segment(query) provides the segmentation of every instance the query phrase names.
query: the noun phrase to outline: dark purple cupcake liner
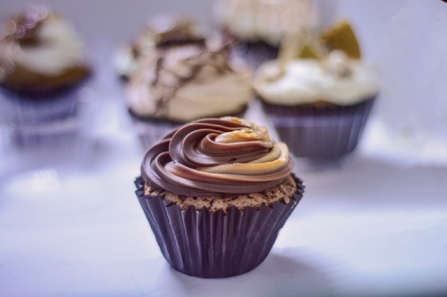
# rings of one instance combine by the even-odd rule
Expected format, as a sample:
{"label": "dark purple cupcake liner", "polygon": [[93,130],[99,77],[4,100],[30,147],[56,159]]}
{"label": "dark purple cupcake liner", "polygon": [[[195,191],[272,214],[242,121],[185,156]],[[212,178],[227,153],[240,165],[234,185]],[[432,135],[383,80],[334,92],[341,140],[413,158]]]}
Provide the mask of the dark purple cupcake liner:
{"label": "dark purple cupcake liner", "polygon": [[296,179],[298,189],[289,202],[276,202],[269,206],[261,205],[259,209],[247,207],[242,212],[233,206],[225,213],[221,210],[211,213],[207,209],[197,210],[192,206],[185,210],[159,196],[145,196],[143,189],[144,182],[140,176],[135,183],[137,188],[136,192],[137,196],[163,255],[170,265],[176,270],[191,276],[206,278],[221,278],[239,275],[247,272],[255,268],[262,263],[269,253],[277,237],[280,230],[302,197],[303,191],[302,181]]}
{"label": "dark purple cupcake liner", "polygon": [[263,63],[267,61],[276,59],[278,56],[278,51],[279,51],[278,47],[275,47],[262,41],[252,42],[240,41],[235,44],[234,50],[235,54],[241,56],[247,63],[251,68],[255,69]]}
{"label": "dark purple cupcake liner", "polygon": [[303,157],[317,159],[335,159],[340,158],[352,152],[356,147],[360,138],[366,122],[376,98],[375,96],[351,106],[337,106],[333,105],[320,107],[310,105],[292,106],[283,106],[270,104],[261,100],[265,112],[271,120],[281,140],[288,144],[289,148],[296,157]]}
{"label": "dark purple cupcake liner", "polygon": [[10,143],[20,149],[34,149],[41,147],[50,151],[64,145],[76,145],[77,140],[74,136],[78,135],[85,129],[87,124],[94,121],[86,117],[93,117],[93,92],[88,88],[81,87],[66,89],[65,92],[52,93],[50,97],[40,98],[36,99],[2,89],[0,93],[0,103],[2,106],[0,113],[0,127],[7,131],[8,138]]}
{"label": "dark purple cupcake liner", "polygon": [[232,54],[242,58],[252,69],[255,69],[263,63],[267,61],[276,59],[278,56],[279,48],[278,46],[274,46],[264,41],[260,40],[252,41],[244,40],[231,33],[227,28],[221,28],[221,35],[224,41],[228,43],[232,44]]}
{"label": "dark purple cupcake liner", "polygon": [[0,89],[0,101],[2,105],[2,111],[0,115],[2,122],[11,125],[21,126],[22,125],[35,125],[58,120],[73,116],[76,114],[76,103],[79,97],[79,89],[71,89],[61,93],[53,94],[49,97],[41,98],[35,98],[28,96],[15,93],[4,89]]}

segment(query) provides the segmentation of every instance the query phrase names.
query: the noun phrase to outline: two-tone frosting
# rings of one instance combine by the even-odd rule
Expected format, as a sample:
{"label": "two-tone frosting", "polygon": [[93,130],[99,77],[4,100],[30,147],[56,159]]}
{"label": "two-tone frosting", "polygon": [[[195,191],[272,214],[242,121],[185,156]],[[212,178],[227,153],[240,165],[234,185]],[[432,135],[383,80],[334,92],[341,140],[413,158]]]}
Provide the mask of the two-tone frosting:
{"label": "two-tone frosting", "polygon": [[248,68],[231,57],[229,44],[223,44],[220,39],[199,37],[188,30],[184,30],[184,23],[172,22],[170,26],[165,26],[154,34],[153,46],[148,47],[140,66],[127,85],[128,105],[131,112],[137,116],[144,118],[169,120],[179,122],[186,122],[204,117],[213,117],[227,115],[234,115],[241,112],[252,98],[253,94],[251,86],[252,73]]}
{"label": "two-tone frosting", "polygon": [[168,135],[148,150],[141,167],[141,174],[146,184],[152,188],[164,190],[180,195],[200,197],[233,193],[239,194],[260,192],[278,185],[291,175],[293,162],[289,156],[288,147],[283,143],[275,143],[271,138],[265,128],[244,120],[232,117],[204,119],[189,123]]}
{"label": "two-tone frosting", "polygon": [[42,6],[30,6],[21,13],[9,19],[6,23],[0,36],[0,84],[14,88],[33,87],[47,83],[51,84],[51,80],[64,76],[64,80],[61,84],[75,83],[85,78],[89,74],[89,70],[84,61],[83,45],[73,28],[60,16]]}
{"label": "two-tone frosting", "polygon": [[375,73],[371,67],[363,63],[359,60],[350,59],[342,51],[333,51],[325,58],[321,60],[315,59],[296,59],[284,65],[278,60],[267,62],[260,66],[254,77],[254,87],[259,96],[265,101],[272,104],[287,105],[312,104],[318,102],[326,102],[338,105],[351,105],[362,101],[374,95],[378,92],[378,82]]}
{"label": "two-tone frosting", "polygon": [[292,1],[286,0],[278,0],[274,1],[268,0],[220,0],[215,9],[218,22],[233,35],[240,39],[250,41],[256,41],[261,40],[276,46],[278,46],[284,35],[301,27],[313,26],[312,3],[308,0],[296,0]]}

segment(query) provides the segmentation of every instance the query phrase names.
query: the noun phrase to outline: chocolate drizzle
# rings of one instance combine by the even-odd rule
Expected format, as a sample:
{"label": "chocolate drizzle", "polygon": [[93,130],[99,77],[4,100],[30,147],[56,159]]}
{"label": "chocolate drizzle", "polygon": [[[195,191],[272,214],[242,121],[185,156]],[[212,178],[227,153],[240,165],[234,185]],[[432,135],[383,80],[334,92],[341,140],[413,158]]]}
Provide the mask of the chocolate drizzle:
{"label": "chocolate drizzle", "polygon": [[[153,96],[155,110],[152,115],[156,118],[169,118],[169,104],[171,99],[176,96],[177,92],[191,81],[198,77],[205,66],[210,68],[220,75],[234,71],[229,64],[230,43],[224,43],[220,42],[216,45],[212,45],[210,40],[207,40],[197,29],[196,23],[187,19],[162,19],[157,23],[153,24],[142,38],[145,37],[145,41],[140,40],[139,54],[144,51],[145,55],[142,59],[142,66],[131,80],[142,82],[135,84],[138,88],[150,88],[150,92]],[[148,75],[148,71],[153,71],[153,75]]]}
{"label": "chocolate drizzle", "polygon": [[[254,124],[235,118],[223,118],[219,119],[205,119],[192,122],[169,134],[162,140],[148,150],[141,167],[142,177],[149,186],[156,189],[163,189],[179,195],[198,197],[236,193],[240,194],[260,192],[279,184],[292,173],[293,161],[289,158],[287,147],[276,144],[271,140],[265,129]],[[280,150],[282,154],[272,157],[275,151]]]}
{"label": "chocolate drizzle", "polygon": [[[226,63],[227,59],[225,57],[222,64],[218,64],[219,55],[226,55],[225,50],[225,46],[216,51],[210,51],[200,45],[202,52],[195,57],[192,57],[189,62],[190,64],[190,74],[186,76],[181,76],[174,72],[170,73],[177,78],[177,84],[171,88],[166,88],[161,97],[157,101],[157,107],[155,115],[164,115],[169,113],[168,106],[169,102],[176,94],[179,89],[180,89],[196,77],[204,66],[207,65],[215,67],[216,71],[221,74],[227,71],[231,71],[231,67]],[[157,61],[157,66],[156,79],[152,85],[156,86],[160,73],[160,72],[164,65],[164,56],[162,51],[161,55]],[[196,42],[192,40],[192,44],[196,44]],[[191,45],[185,42],[184,45]]]}

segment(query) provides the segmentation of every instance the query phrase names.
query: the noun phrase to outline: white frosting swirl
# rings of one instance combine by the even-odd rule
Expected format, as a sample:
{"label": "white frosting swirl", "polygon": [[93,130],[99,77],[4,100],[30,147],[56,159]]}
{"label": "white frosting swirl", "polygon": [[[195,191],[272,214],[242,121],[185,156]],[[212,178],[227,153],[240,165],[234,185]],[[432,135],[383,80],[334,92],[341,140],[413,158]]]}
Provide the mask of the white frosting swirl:
{"label": "white frosting swirl", "polygon": [[37,73],[53,76],[63,73],[65,70],[78,65],[83,62],[83,45],[78,38],[75,30],[60,17],[53,15],[49,15],[43,22],[37,33],[36,37],[39,41],[39,46],[27,47],[19,47],[19,49],[13,58],[14,62],[25,68]]}
{"label": "white frosting swirl", "polygon": [[240,39],[251,41],[262,40],[276,46],[278,45],[285,34],[291,31],[295,31],[299,28],[304,26],[306,27],[313,26],[312,6],[310,0],[278,0],[274,1],[270,0],[222,0],[217,3],[215,11],[217,18],[220,23],[233,34]]}
{"label": "white frosting swirl", "polygon": [[301,59],[295,60],[285,65],[283,69],[280,66],[280,62],[276,60],[267,62],[260,66],[254,78],[254,86],[257,93],[261,96],[263,100],[269,103],[283,105],[293,105],[313,103],[320,101],[328,102],[338,105],[349,105],[357,103],[370,97],[378,92],[378,81],[371,68],[363,64],[357,60],[349,59],[343,52],[334,51],[325,60]]}

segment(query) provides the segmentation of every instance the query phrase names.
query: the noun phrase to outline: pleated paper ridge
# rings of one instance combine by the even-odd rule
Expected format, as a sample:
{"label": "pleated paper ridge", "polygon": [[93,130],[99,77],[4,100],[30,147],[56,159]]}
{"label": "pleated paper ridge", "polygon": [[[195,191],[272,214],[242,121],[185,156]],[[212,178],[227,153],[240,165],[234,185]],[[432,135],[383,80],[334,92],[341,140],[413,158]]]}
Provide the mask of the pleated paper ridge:
{"label": "pleated paper ridge", "polygon": [[325,107],[321,108],[308,106],[304,107],[289,107],[268,105],[264,104],[264,109],[271,120],[282,141],[286,142],[295,156],[299,157],[322,158],[336,158],[341,157],[353,151],[357,145],[376,97],[374,97],[353,106],[347,107]]}
{"label": "pleated paper ridge", "polygon": [[145,196],[142,190],[143,182],[139,177],[136,182],[137,188],[136,193],[163,255],[173,268],[188,275],[205,278],[218,278],[235,276],[248,272],[262,263],[269,253],[277,237],[280,230],[302,197],[303,189],[301,181],[297,180],[298,190],[289,203],[282,201],[276,202],[269,206],[261,205],[259,209],[247,207],[242,211],[233,206],[225,213],[221,210],[211,213],[207,209],[197,210],[191,205],[186,211],[159,196]]}

